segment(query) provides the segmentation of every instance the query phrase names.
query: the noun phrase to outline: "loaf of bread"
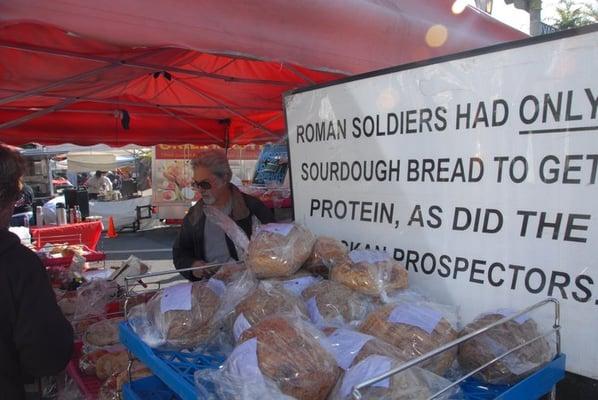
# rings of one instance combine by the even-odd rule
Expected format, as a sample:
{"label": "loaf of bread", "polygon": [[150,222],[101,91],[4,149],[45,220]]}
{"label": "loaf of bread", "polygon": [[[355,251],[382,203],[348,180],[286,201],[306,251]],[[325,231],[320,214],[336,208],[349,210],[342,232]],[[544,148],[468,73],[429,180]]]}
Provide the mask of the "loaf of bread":
{"label": "loaf of bread", "polygon": [[306,304],[310,318],[314,324],[321,327],[329,325],[336,326],[342,326],[354,322],[363,320],[370,309],[371,301],[367,296],[356,292],[341,284],[334,281],[324,280],[309,287],[302,292],[302,296]]}
{"label": "loaf of bread", "polygon": [[[438,376],[431,372],[417,367],[413,367],[407,370],[394,375],[377,383],[358,389],[363,399],[406,400],[420,400],[427,399],[450,384],[450,381]],[[356,363],[346,371],[338,382],[329,400],[353,400],[352,392],[354,387],[370,379],[375,378],[399,366],[402,362],[388,355],[373,354]],[[454,394],[453,390],[434,399],[449,399]]]}
{"label": "loaf of bread", "polygon": [[111,346],[119,343],[118,324],[123,320],[120,318],[115,318],[113,319],[101,320],[88,327],[83,336],[83,343],[91,349],[97,349],[102,347]]}
{"label": "loaf of bread", "polygon": [[333,267],[331,271],[331,280],[341,283],[351,289],[364,294],[372,296],[380,296],[392,291],[408,287],[408,273],[400,264],[384,252],[365,250],[355,250],[350,253],[348,258]]}
{"label": "loaf of bread", "polygon": [[[411,359],[420,356],[441,346],[457,338],[458,334],[449,321],[438,311],[426,304],[406,303],[392,303],[380,307],[369,314],[359,328],[361,332],[377,337],[382,340],[395,346]],[[439,375],[444,374],[452,364],[458,352],[456,348],[445,352],[419,365]]]}
{"label": "loaf of bread", "polygon": [[109,354],[109,352],[105,350],[96,350],[83,355],[81,357],[79,360],[79,367],[80,371],[87,375],[92,376],[96,376],[97,372],[96,371],[96,365],[98,360],[105,355]]}
{"label": "loaf of bread", "polygon": [[265,319],[243,333],[240,339],[240,346],[254,338],[257,346],[257,363],[260,371],[263,376],[272,380],[278,387],[282,393],[298,400],[325,400],[339,377],[339,369],[332,355],[320,345],[318,338],[319,332],[308,323],[301,320],[279,316],[274,316]]}
{"label": "loaf of bread", "polygon": [[100,357],[96,362],[95,368],[98,379],[103,380],[107,379],[115,373],[119,373],[126,370],[128,366],[129,359],[127,351],[122,351],[118,352],[108,353]]}
{"label": "loaf of bread", "polygon": [[246,262],[249,268],[260,278],[286,277],[295,273],[303,264],[308,259],[311,254],[315,239],[312,233],[299,225],[293,224],[268,224],[260,227],[260,231],[254,235],[249,244]]}
{"label": "loaf of bread", "polygon": [[294,314],[303,318],[307,319],[307,310],[301,298],[292,294],[285,289],[280,282],[261,281],[258,286],[247,295],[235,308],[232,328],[236,340],[238,340],[241,333],[250,327],[260,322],[261,320],[274,314],[281,313]]}
{"label": "loaf of bread", "polygon": [[329,276],[329,271],[333,266],[345,261],[348,256],[348,250],[343,243],[333,238],[324,236],[321,236],[316,239],[311,255],[302,268],[313,274],[322,276],[327,279]]}
{"label": "loaf of bread", "polygon": [[[513,348],[529,341],[540,335],[536,322],[532,319],[524,316],[500,325],[478,336],[463,343],[459,347],[459,364],[468,372],[477,368]],[[477,377],[491,384],[511,384],[523,378],[533,372],[552,359],[555,353],[546,339],[542,338],[521,348],[479,372]],[[491,324],[505,317],[504,313],[489,313],[478,317],[460,332],[461,337]]]}
{"label": "loaf of bread", "polygon": [[[220,304],[220,296],[209,286],[207,281],[201,281],[190,283],[185,283],[166,288],[151,299],[145,307],[150,326],[142,332],[137,332],[149,345],[161,345],[165,344],[170,347],[179,348],[186,348],[195,347],[207,341],[213,332],[212,319]],[[137,316],[136,307],[132,313]],[[132,325],[135,330],[135,320]]]}

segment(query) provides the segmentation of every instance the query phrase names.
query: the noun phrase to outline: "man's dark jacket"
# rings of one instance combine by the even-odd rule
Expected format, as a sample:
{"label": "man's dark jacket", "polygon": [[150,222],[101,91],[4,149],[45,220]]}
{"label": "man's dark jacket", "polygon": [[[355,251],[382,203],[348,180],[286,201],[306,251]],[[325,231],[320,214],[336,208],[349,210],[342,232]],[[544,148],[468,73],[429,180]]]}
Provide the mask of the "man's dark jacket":
{"label": "man's dark jacket", "polygon": [[[190,209],[183,221],[182,227],[177,237],[173,246],[173,259],[175,267],[178,269],[190,268],[195,260],[205,261],[204,232],[206,217],[203,211],[204,203],[200,201]],[[274,218],[272,212],[258,199],[241,192],[234,186],[230,185],[232,193],[232,210],[230,216],[247,235],[250,239],[252,231],[252,217],[255,216],[261,223],[265,224],[274,222]],[[231,240],[227,234],[226,239],[227,246],[231,257],[237,260],[238,258],[234,243]],[[192,281],[198,280],[193,275],[191,271],[180,272],[186,278]]]}
{"label": "man's dark jacket", "polygon": [[37,255],[27,248],[21,245],[19,238],[5,229],[0,229],[0,399],[20,400],[25,398],[24,383],[30,381],[32,377],[37,377],[55,375],[65,368],[71,356],[73,348],[73,330],[57,305],[48,277]]}

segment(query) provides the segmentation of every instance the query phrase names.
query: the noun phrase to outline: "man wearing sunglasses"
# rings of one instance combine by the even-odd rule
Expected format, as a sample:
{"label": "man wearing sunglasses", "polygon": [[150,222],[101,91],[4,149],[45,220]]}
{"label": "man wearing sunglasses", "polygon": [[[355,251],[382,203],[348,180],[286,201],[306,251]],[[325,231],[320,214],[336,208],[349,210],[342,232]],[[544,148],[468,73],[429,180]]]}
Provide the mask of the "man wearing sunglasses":
{"label": "man wearing sunglasses", "polygon": [[[232,172],[224,151],[220,150],[205,150],[192,161],[193,175],[193,188],[201,193],[201,200],[189,210],[173,246],[173,259],[175,267],[179,269],[202,266],[207,264],[224,263],[238,259],[235,245],[220,227],[205,216],[203,209],[204,205],[210,205],[219,209],[228,216],[251,238],[253,217],[257,218],[263,224],[274,222],[273,213],[260,200],[239,191],[231,182]],[[200,280],[208,277],[216,271],[207,269],[180,273],[190,281]]]}

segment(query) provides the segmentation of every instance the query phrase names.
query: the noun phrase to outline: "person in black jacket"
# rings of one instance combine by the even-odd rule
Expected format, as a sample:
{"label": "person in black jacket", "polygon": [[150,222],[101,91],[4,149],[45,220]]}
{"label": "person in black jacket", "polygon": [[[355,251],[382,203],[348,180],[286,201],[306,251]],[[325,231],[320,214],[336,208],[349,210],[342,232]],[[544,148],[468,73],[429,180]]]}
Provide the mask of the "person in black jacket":
{"label": "person in black jacket", "polygon": [[21,244],[17,236],[8,231],[8,227],[15,203],[23,187],[22,179],[25,163],[20,155],[7,147],[0,145],[0,399],[20,400],[25,398],[24,385],[33,381],[33,377],[47,376],[57,374],[65,368],[72,354],[73,346],[73,330],[58,306],[47,275],[37,255]]}
{"label": "person in black jacket", "polygon": [[[202,266],[207,264],[222,263],[238,259],[234,243],[219,226],[206,217],[203,210],[205,205],[212,205],[231,217],[242,230],[250,237],[252,232],[252,219],[254,215],[262,224],[274,222],[273,213],[260,200],[241,192],[231,183],[232,172],[224,151],[218,150],[206,150],[192,161],[194,188],[201,193],[202,199],[190,208],[184,219],[182,227],[173,246],[173,259],[175,267],[179,269]],[[204,279],[216,271],[207,269],[181,272],[183,276],[192,281]]]}

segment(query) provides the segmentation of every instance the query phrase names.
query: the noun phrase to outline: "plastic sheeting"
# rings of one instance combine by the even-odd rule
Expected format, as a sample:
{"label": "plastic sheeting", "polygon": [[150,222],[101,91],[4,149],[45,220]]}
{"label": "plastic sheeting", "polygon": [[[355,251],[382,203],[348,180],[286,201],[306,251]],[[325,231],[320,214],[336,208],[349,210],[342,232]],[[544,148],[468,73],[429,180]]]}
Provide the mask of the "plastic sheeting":
{"label": "plastic sheeting", "polygon": [[83,145],[105,143],[110,145],[172,143],[214,144],[222,146],[273,141],[283,133],[282,92],[332,80],[339,77],[522,38],[523,34],[469,7],[457,15],[451,12],[453,1],[329,0],[290,2],[282,0],[182,2],[159,0],[149,3],[136,0],[57,2],[24,0],[17,2],[0,2],[0,141],[17,144],[33,141],[51,144],[68,142]]}

